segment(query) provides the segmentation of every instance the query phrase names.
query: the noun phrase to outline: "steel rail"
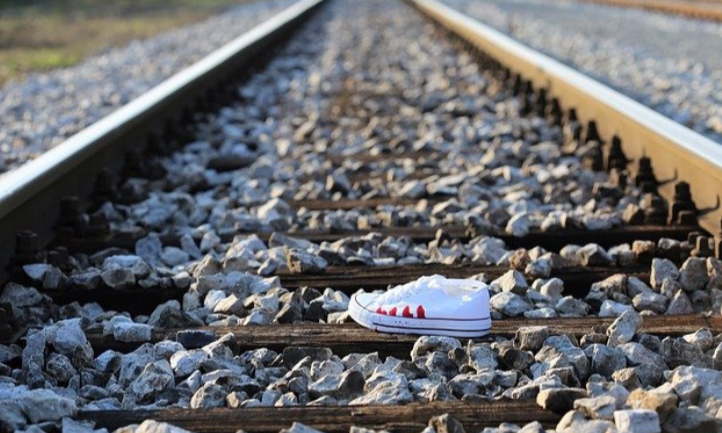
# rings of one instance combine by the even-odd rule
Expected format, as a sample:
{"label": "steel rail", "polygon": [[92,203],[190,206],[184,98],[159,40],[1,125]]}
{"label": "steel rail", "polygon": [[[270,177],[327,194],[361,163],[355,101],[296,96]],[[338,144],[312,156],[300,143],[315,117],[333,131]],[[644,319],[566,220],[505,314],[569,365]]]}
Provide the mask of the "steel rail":
{"label": "steel rail", "polygon": [[[535,89],[545,89],[549,98],[557,98],[563,107],[575,108],[580,122],[594,121],[600,134],[608,143],[615,135],[621,139],[626,157],[632,161],[647,157],[651,159],[656,176],[660,180],[659,193],[671,202],[674,195],[674,184],[679,181],[690,182],[692,195],[699,212],[699,225],[714,236],[718,245],[722,208],[719,201],[722,190],[722,146],[614,90],[557,61],[522,44],[494,29],[436,0],[407,0],[427,16],[464,40],[470,43],[512,71],[533,82]],[[630,171],[636,175],[636,164],[630,164]]]}
{"label": "steel rail", "polygon": [[183,109],[217,85],[227,81],[242,68],[252,66],[252,61],[294,29],[325,0],[301,0],[233,40],[194,64],[172,76],[131,102],[74,135],[62,143],[17,169],[0,177],[0,246],[0,269],[4,269],[10,260],[16,241],[15,236],[23,230],[30,230],[37,234],[41,243],[46,244],[54,238],[53,225],[59,213],[60,199],[65,195],[88,196],[92,190],[93,180],[102,167],[120,170],[125,152],[132,148],[141,148],[150,132],[158,131],[168,119],[177,119]]}

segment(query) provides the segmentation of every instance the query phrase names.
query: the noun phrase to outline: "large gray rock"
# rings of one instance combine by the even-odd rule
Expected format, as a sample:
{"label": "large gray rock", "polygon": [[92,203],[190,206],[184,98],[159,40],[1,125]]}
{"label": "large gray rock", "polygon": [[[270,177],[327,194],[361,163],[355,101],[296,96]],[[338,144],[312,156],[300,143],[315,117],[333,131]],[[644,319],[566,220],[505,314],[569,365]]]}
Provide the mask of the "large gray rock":
{"label": "large gray rock", "polygon": [[652,288],[659,290],[665,280],[677,280],[679,277],[679,271],[674,263],[667,259],[654,258],[652,262],[650,281]]}
{"label": "large gray rock", "polygon": [[422,336],[417,339],[411,351],[411,359],[413,360],[430,352],[439,351],[447,352],[454,349],[463,347],[458,339],[452,337],[438,336]]}
{"label": "large gray rock", "polygon": [[647,391],[640,388],[632,391],[628,397],[626,403],[630,408],[637,409],[652,410],[656,412],[660,421],[664,422],[672,412],[676,409],[679,398],[674,392],[666,392],[653,390]]}
{"label": "large gray rock", "polygon": [[388,376],[382,373],[372,375],[366,383],[365,394],[349,402],[349,405],[369,405],[373,404],[386,405],[396,405],[409,403],[413,401],[413,395],[409,389],[407,380],[405,376],[401,374],[394,374],[392,380],[389,380]]}
{"label": "large gray rock", "polygon": [[641,326],[643,321],[642,316],[632,311],[626,311],[612,323],[607,330],[608,342],[608,346],[615,347],[627,343],[632,340],[637,331]]}
{"label": "large gray rock", "polygon": [[517,317],[534,308],[520,296],[511,292],[502,292],[495,295],[490,298],[490,304],[492,308],[505,316],[512,317]]}
{"label": "large gray rock", "polygon": [[528,285],[523,274],[515,270],[510,270],[491,283],[492,285],[496,285],[504,292],[512,292],[521,295],[525,294],[528,289]]}
{"label": "large gray rock", "polygon": [[131,270],[126,268],[109,268],[101,271],[100,276],[102,280],[108,287],[119,290],[126,289],[134,286],[136,279]]}
{"label": "large gray rock", "polygon": [[540,293],[550,298],[554,301],[558,300],[562,297],[564,289],[564,284],[562,280],[558,278],[552,278],[542,285],[540,289]]}
{"label": "large gray rock", "polygon": [[361,395],[364,389],[365,381],[362,373],[358,371],[351,371],[340,374],[329,374],[314,382],[308,385],[308,392],[312,398],[317,398],[323,396],[329,396],[339,400],[351,400]]}
{"label": "large gray rock", "polygon": [[287,265],[291,273],[302,273],[306,274],[311,273],[324,273],[329,263],[324,258],[307,252],[302,250],[294,249],[284,248],[284,253]]}
{"label": "large gray rock", "polygon": [[146,366],[154,361],[155,361],[152,345],[146,343],[134,351],[128,354],[122,355],[120,362],[118,373],[118,380],[120,385],[126,387],[141,374]]}
{"label": "large gray rock", "polygon": [[464,428],[462,424],[457,420],[448,414],[444,414],[442,415],[433,417],[429,421],[428,426],[436,433],[466,433]]}
{"label": "large gray rock", "polygon": [[466,351],[470,365],[478,372],[485,371],[493,371],[497,366],[497,355],[488,344],[473,344],[470,342]]}
{"label": "large gray rock", "polygon": [[21,355],[23,376],[28,384],[33,384],[42,385],[44,381],[40,370],[45,363],[46,333],[42,330],[33,333],[28,336],[26,341],[26,345],[22,352],[22,357]]}
{"label": "large gray rock", "polygon": [[168,387],[174,385],[174,377],[173,372],[167,360],[159,360],[146,365],[141,374],[131,383],[126,392],[123,399],[123,407],[129,409],[133,409],[135,404],[142,403],[151,403],[154,397]]}
{"label": "large gray rock", "polygon": [[151,273],[151,269],[145,261],[141,257],[134,255],[118,255],[107,257],[104,261],[102,267],[103,271],[118,269],[128,269],[136,279],[146,278]]}
{"label": "large gray rock", "polygon": [[135,323],[131,321],[115,323],[112,329],[113,338],[117,341],[122,342],[133,343],[146,342],[151,340],[152,331],[152,327],[148,325],[140,323]]}
{"label": "large gray rock", "polygon": [[653,292],[646,292],[635,295],[632,301],[634,308],[638,311],[651,311],[657,314],[664,314],[667,308],[667,298],[663,295]]}
{"label": "large gray rock", "polygon": [[94,356],[92,348],[85,334],[80,325],[80,319],[70,319],[61,321],[45,329],[47,344],[51,345],[53,349],[69,358],[75,367],[79,368],[87,366],[92,364]]}
{"label": "large gray rock", "polygon": [[160,256],[163,247],[160,238],[156,235],[150,235],[138,240],[135,245],[135,254],[140,257],[147,263],[153,265],[157,265],[160,260]]}
{"label": "large gray rock", "polygon": [[605,266],[610,265],[613,261],[611,257],[604,248],[596,244],[588,244],[579,249],[577,252],[581,265],[586,266]]}
{"label": "large gray rock", "polygon": [[48,358],[47,362],[45,366],[46,371],[50,376],[55,378],[60,384],[66,384],[77,374],[77,370],[73,366],[70,360],[64,355],[57,353],[51,353]]}
{"label": "large gray rock", "polygon": [[673,411],[662,426],[664,432],[673,433],[685,433],[718,432],[718,424],[716,420],[699,408],[695,407],[679,408]]}
{"label": "large gray rock", "polygon": [[598,396],[600,397],[578,399],[574,403],[574,409],[583,413],[587,416],[593,419],[609,420],[613,419],[616,406],[616,400],[610,396]]}
{"label": "large gray rock", "polygon": [[710,369],[691,366],[677,367],[672,373],[669,381],[675,392],[681,400],[691,405],[699,404],[701,407],[703,402],[712,399],[722,402],[722,372]]}
{"label": "large gray rock", "polygon": [[708,281],[708,276],[706,259],[695,257],[689,257],[683,264],[679,271],[679,282],[684,290],[689,292],[704,289]]}
{"label": "large gray rock", "polygon": [[536,398],[536,402],[540,407],[558,414],[564,414],[573,409],[574,401],[587,397],[587,391],[580,388],[549,388],[540,391]]}
{"label": "large gray rock", "polygon": [[196,321],[195,322],[181,310],[181,304],[176,300],[171,300],[159,305],[154,309],[149,318],[147,324],[152,327],[161,328],[182,328],[193,324],[197,325],[201,324]]}
{"label": "large gray rock", "polygon": [[697,345],[691,344],[680,338],[676,338],[666,337],[662,342],[662,348],[661,352],[667,365],[672,369],[681,366],[685,366],[692,365],[698,367],[709,368],[713,368],[713,362],[711,357],[705,354],[703,350]]}
{"label": "large gray rock", "polygon": [[589,361],[583,350],[573,344],[567,336],[551,336],[545,342],[542,348],[534,357],[538,363],[531,367],[535,377],[541,376],[551,369],[570,366],[574,368],[575,373],[579,379],[583,379],[588,376],[590,368]]}
{"label": "large gray rock", "polygon": [[629,410],[619,410],[614,412],[614,419],[616,427],[620,432],[637,433],[661,433],[661,430],[659,418],[656,412],[652,410],[636,409],[631,409]]}
{"label": "large gray rock", "polygon": [[208,354],[202,350],[191,350],[189,351],[181,351],[177,352],[170,357],[170,363],[169,365],[173,371],[176,377],[184,377],[188,376],[200,368],[201,364],[208,358]]}
{"label": "large gray rock", "polygon": [[520,327],[515,334],[514,342],[514,346],[521,350],[528,350],[536,352],[541,348],[544,342],[549,337],[549,328],[545,326],[528,326],[526,327]]}
{"label": "large gray rock", "polygon": [[[74,400],[59,395],[50,390],[42,389],[36,389],[20,394],[17,400],[29,422],[34,424],[46,421],[57,421],[65,417],[74,416],[78,409]],[[0,406],[6,403],[0,401]]]}
{"label": "large gray rock", "polygon": [[692,304],[688,296],[684,292],[680,290],[674,294],[672,299],[669,304],[665,313],[667,315],[672,315],[691,314],[694,312]]}
{"label": "large gray rock", "polygon": [[592,344],[585,348],[585,353],[591,360],[591,372],[594,373],[599,374],[609,379],[615,371],[626,368],[627,364],[626,356],[620,351],[615,348],[600,344]]}
{"label": "large gray rock", "polygon": [[196,409],[205,409],[216,408],[225,406],[227,393],[222,386],[208,382],[195,392],[191,399],[190,404],[191,408]]}
{"label": "large gray rock", "polygon": [[460,374],[455,376],[448,382],[449,386],[453,393],[458,398],[462,398],[467,395],[472,395],[483,394],[484,390],[490,385],[494,377],[493,373],[487,371],[483,371],[485,372],[472,374],[473,373]]}
{"label": "large gray rock", "polygon": [[8,283],[0,294],[0,302],[9,304],[16,308],[22,308],[34,306],[39,304],[43,301],[44,297],[37,289],[30,287],[26,287],[12,282]]}

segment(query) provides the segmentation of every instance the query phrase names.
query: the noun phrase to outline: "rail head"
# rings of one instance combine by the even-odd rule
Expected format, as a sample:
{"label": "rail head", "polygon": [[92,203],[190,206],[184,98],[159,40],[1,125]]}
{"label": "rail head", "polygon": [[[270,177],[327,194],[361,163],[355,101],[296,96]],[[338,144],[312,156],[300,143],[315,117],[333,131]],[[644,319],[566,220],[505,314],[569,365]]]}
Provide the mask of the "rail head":
{"label": "rail head", "polygon": [[84,129],[38,157],[15,170],[0,176],[0,244],[5,245],[0,254],[0,271],[9,261],[16,234],[23,230],[30,230],[39,235],[41,243],[47,243],[53,236],[52,227],[59,211],[59,199],[66,194],[86,196],[91,192],[94,177],[102,167],[120,168],[126,150],[140,147],[138,143],[144,141],[148,133],[159,129],[167,119],[177,118],[183,108],[197,97],[205,94],[217,82],[228,78],[247,62],[296,26],[300,21],[325,0],[300,0],[291,6],[216,50],[197,62],[167,79],[129,103]]}
{"label": "rail head", "polygon": [[[720,199],[722,192],[722,145],[715,142],[677,123],[640,103],[564,64],[528,47],[506,35],[436,0],[407,0],[426,15],[463,39],[472,44],[503,65],[533,81],[535,88],[545,88],[548,96],[557,98],[563,107],[576,109],[580,122],[594,121],[603,138],[609,142],[614,135],[621,138],[626,156],[634,162],[645,156],[650,158],[657,178],[661,181],[658,192],[671,202],[674,194],[674,184],[679,181],[690,182],[692,195],[698,209],[704,210],[699,215],[699,225],[713,235],[719,233],[722,214]],[[636,165],[630,165],[631,173],[636,174]]]}

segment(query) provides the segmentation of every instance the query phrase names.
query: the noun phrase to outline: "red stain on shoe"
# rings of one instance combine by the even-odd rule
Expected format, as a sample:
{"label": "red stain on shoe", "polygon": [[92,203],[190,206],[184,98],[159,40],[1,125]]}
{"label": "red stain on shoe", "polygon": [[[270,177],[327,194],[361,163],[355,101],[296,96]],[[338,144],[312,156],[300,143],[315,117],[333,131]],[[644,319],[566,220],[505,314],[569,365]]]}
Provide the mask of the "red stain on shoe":
{"label": "red stain on shoe", "polygon": [[387,314],[386,311],[385,311],[380,307],[378,307],[376,311],[377,314],[385,315]]}
{"label": "red stain on shoe", "polygon": [[388,314],[392,316],[396,316],[397,310],[396,306],[395,308],[394,306],[391,310],[389,310]]}
{"label": "red stain on shoe", "polygon": [[420,318],[426,318],[425,313],[425,309],[422,307],[424,306],[419,305],[417,309],[417,317]]}
{"label": "red stain on shoe", "polygon": [[413,317],[413,315],[410,310],[410,307],[408,306],[406,306],[403,311],[402,313],[403,317]]}

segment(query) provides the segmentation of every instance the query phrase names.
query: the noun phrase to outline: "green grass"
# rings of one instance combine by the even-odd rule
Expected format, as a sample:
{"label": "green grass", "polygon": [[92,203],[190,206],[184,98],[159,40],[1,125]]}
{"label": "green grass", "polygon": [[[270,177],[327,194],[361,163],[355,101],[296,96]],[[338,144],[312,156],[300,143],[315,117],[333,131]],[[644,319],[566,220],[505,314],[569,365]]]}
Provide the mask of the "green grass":
{"label": "green grass", "polygon": [[20,80],[28,73],[75,65],[84,58],[136,39],[144,39],[173,28],[199,21],[221,12],[227,7],[249,0],[104,0],[11,0],[2,2],[0,6],[0,86],[9,80]]}

